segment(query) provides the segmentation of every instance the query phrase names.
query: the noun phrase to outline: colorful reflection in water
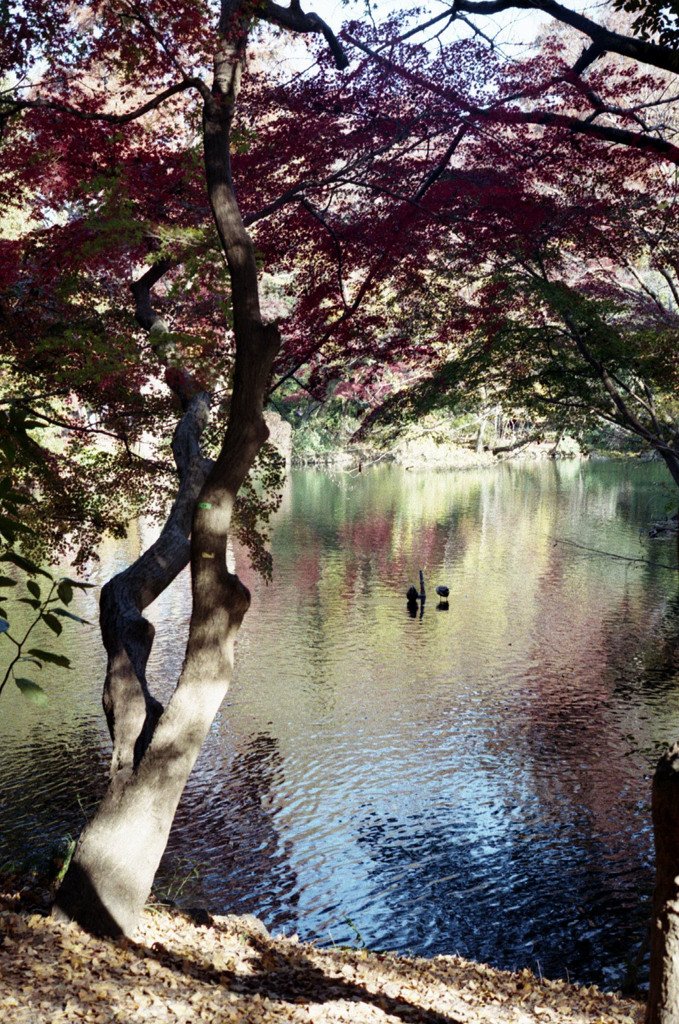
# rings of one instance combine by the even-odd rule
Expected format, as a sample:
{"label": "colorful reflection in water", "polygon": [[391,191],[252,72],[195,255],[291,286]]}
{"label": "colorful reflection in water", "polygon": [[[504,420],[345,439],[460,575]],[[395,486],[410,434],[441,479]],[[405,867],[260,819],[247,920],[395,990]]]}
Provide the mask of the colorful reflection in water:
{"label": "colorful reflection in water", "polygon": [[[661,466],[639,464],[562,462],[503,466],[494,470],[428,473],[382,468],[357,475],[293,472],[274,533],[275,580],[268,588],[243,567],[254,603],[239,637],[235,682],[185,794],[161,872],[160,885],[217,912],[255,912],[271,926],[326,943],[366,942],[369,946],[425,954],[456,952],[504,967],[530,966],[545,973],[618,987],[643,951],[652,876],[649,794],[653,765],[662,746],[679,734],[679,591],[675,573],[638,561],[614,560],[587,549],[673,563],[674,549],[639,534],[673,497]],[[0,714],[0,856],[76,832],[102,787],[108,743],[98,706],[103,661],[95,632],[78,636],[78,670],[52,682],[51,710],[36,712],[12,696]],[[150,679],[165,696],[180,666],[189,606],[188,581],[184,578],[151,610],[158,632]],[[404,594],[423,568],[429,595],[423,614],[409,615]],[[101,577],[134,553],[130,545],[104,550]],[[448,609],[437,609],[436,584],[449,586]]]}

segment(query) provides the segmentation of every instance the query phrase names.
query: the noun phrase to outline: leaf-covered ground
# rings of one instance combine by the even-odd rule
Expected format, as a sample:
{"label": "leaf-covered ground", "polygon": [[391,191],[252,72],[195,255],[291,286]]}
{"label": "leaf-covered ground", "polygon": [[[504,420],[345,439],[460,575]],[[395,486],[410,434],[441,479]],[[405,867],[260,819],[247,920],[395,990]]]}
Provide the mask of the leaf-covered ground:
{"label": "leaf-covered ground", "polygon": [[642,1024],[643,1005],[589,988],[577,988],[566,983],[537,980],[528,970],[513,975],[449,955],[428,960],[342,949],[319,949],[290,937],[272,938],[256,918],[204,917],[201,926],[180,913],[165,910],[147,911],[133,941],[111,941],[93,938],[72,925],[64,928],[42,914],[22,912],[18,897],[0,896],[0,1021],[4,1024],[54,1024],[76,1021],[100,1024],[111,1022],[240,1022],[244,1024],[271,1024],[290,1021],[310,1024],[476,1024],[480,1022],[538,1024]]}

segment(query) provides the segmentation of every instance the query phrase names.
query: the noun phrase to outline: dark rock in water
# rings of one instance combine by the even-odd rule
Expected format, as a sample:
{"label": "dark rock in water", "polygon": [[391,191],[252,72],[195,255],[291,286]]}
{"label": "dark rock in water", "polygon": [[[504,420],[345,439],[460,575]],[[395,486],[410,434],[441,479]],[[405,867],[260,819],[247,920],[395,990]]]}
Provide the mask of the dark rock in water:
{"label": "dark rock in water", "polygon": [[410,604],[414,604],[418,601],[419,596],[418,592],[414,586],[410,586],[407,592],[407,602]]}
{"label": "dark rock in water", "polygon": [[443,585],[439,585],[435,588],[438,595],[443,598],[447,598],[449,595],[449,587]]}

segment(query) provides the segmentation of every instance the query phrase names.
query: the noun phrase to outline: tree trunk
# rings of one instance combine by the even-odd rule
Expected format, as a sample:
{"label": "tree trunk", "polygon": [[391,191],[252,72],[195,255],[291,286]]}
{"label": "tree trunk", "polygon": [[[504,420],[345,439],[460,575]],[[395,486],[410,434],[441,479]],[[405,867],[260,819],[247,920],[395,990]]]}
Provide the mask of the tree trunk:
{"label": "tree trunk", "polygon": [[652,808],[656,858],[656,879],[653,900],[650,955],[650,981],[646,1020],[647,1024],[679,1024],[679,743],[675,743],[663,756],[658,763],[653,779]]}
{"label": "tree trunk", "polygon": [[[242,220],[231,183],[230,134],[253,9],[245,0],[222,0],[212,88],[198,78],[190,80],[203,99],[203,135],[206,184],[214,220],[231,279],[235,360],[229,417],[221,452],[211,468],[200,454],[199,438],[207,418],[207,395],[197,393],[188,373],[173,374],[173,385],[185,411],[172,443],[180,475],[180,491],[161,538],[134,565],[107,584],[101,595],[102,636],[109,656],[103,703],[114,745],[109,788],[93,820],[84,829],[55,902],[54,916],[75,921],[92,931],[109,935],[129,934],[134,930],[162,856],[180,796],[232,676],[234,638],[249,604],[250,594],[226,565],[227,536],[236,495],[269,433],[262,412],[274,358],[281,344],[277,326],[262,323],[255,252]],[[177,687],[165,710],[149,692],[145,673],[154,630],[140,613],[172,580],[189,559],[189,531],[193,605],[185,660]],[[339,69],[349,64],[341,45],[323,20],[292,2],[288,8],[267,1],[257,5],[258,14],[289,30],[325,36]],[[167,327],[151,306],[150,289],[171,264],[163,258],[132,286],[138,322],[158,340],[151,346],[163,362]]]}
{"label": "tree trunk", "polygon": [[553,446],[548,453],[550,458],[556,458],[558,451],[559,446],[565,434],[565,428],[560,429],[556,438]]}
{"label": "tree trunk", "polygon": [[479,423],[475,445],[476,454],[482,454],[484,450],[484,444],[483,439],[488,420],[488,418],[485,412],[482,412],[479,417]]}
{"label": "tree trunk", "polygon": [[663,459],[675,484],[679,487],[679,453],[672,447],[665,443],[660,443],[654,446],[658,453]]}
{"label": "tree trunk", "polygon": [[[114,746],[110,785],[94,819],[85,827],[55,902],[54,916],[78,922],[92,932],[114,935],[132,934],[149,893],[183,789],[232,677],[234,639],[251,599],[248,590],[226,565],[227,536],[236,495],[268,433],[262,411],[272,363],[281,341],[276,327],[261,322],[255,252],[241,219],[232,188],[229,148],[230,130],[239,85],[244,37],[231,43],[223,42],[216,56],[213,88],[202,90],[206,181],[214,218],[231,276],[236,353],[229,419],[222,449],[198,493],[195,485],[206,466],[197,449],[187,471],[191,486],[182,478],[181,525],[173,533],[176,546],[166,543],[162,551],[151,551],[104,589],[101,606],[102,633],[110,656],[104,701]],[[185,660],[177,687],[165,710],[149,693],[144,672],[153,640],[153,629],[140,613],[169,583],[187,560],[189,523],[193,605]],[[197,397],[183,418],[196,411]]]}

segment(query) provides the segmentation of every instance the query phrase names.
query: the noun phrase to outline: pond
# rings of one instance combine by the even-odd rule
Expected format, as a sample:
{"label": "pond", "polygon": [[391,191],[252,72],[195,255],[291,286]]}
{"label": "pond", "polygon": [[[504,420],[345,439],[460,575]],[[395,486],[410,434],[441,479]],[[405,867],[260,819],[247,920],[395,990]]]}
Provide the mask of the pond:
{"label": "pond", "polygon": [[[253,591],[253,604],[238,638],[235,680],[186,790],[159,877],[160,889],[185,905],[259,915],[270,928],[328,944],[355,944],[422,955],[455,952],[505,968],[531,967],[538,972],[618,988],[644,960],[652,876],[650,778],[660,751],[679,734],[679,598],[676,573],[643,560],[675,565],[675,545],[645,539],[649,520],[662,518],[675,493],[658,464],[565,461],[515,464],[462,472],[418,472],[383,466],[359,474],[294,471],[273,531],[274,582],[266,587],[235,552],[241,574]],[[69,632],[76,671],[54,673],[49,709],[35,709],[14,692],[3,695],[0,725],[0,863],[78,831],[102,790],[110,745],[99,707],[104,661],[95,626]],[[150,611],[158,632],[149,678],[162,699],[181,665],[190,602],[186,575]],[[103,581],[149,541],[137,526],[124,545],[105,545],[96,575]],[[423,568],[428,595],[423,614],[409,615],[404,594]],[[96,597],[83,595],[79,612],[96,623]],[[448,609],[437,609],[436,584],[450,587]]]}

